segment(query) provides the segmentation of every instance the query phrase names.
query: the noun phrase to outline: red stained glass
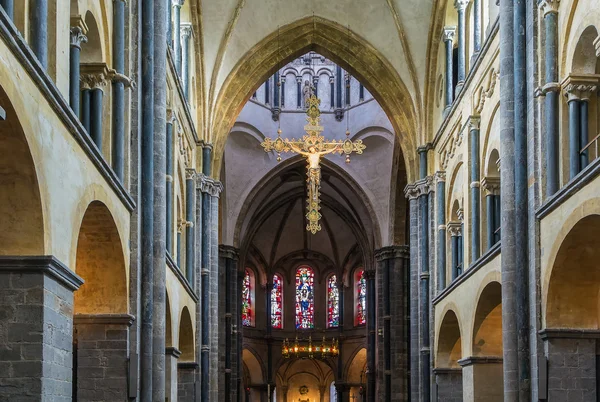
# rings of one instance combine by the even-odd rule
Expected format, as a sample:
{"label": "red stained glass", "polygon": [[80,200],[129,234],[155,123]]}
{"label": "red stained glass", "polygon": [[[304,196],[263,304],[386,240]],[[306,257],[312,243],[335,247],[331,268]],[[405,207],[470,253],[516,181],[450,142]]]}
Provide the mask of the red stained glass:
{"label": "red stained glass", "polygon": [[356,277],[356,312],[355,325],[366,325],[366,280],[364,270],[361,269],[357,272]]}
{"label": "red stained glass", "polygon": [[339,327],[339,292],[337,284],[337,279],[335,274],[329,277],[327,284],[328,294],[327,293],[328,311],[328,327],[330,328]]}
{"label": "red stained glass", "polygon": [[279,329],[283,329],[283,285],[282,280],[280,276],[276,274],[273,277],[273,287],[271,293],[271,324],[272,328]]}
{"label": "red stained glass", "polygon": [[242,325],[247,327],[252,326],[254,322],[253,318],[252,299],[253,285],[252,276],[249,270],[246,268],[244,278],[242,286]]}
{"label": "red stained glass", "polygon": [[310,329],[314,328],[314,273],[310,267],[299,267],[296,272],[296,329]]}

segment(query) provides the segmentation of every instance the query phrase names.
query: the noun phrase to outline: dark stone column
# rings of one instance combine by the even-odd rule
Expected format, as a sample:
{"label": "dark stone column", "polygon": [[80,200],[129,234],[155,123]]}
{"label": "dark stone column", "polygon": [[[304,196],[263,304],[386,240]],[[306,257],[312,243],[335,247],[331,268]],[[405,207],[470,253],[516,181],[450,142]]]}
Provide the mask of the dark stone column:
{"label": "dark stone column", "polygon": [[103,134],[103,97],[104,93],[102,88],[105,84],[104,77],[98,77],[94,85],[90,91],[90,135],[93,141],[100,152],[102,152]]}
{"label": "dark stone column", "polygon": [[462,89],[464,85],[466,77],[466,59],[467,55],[466,40],[466,9],[469,3],[469,0],[455,0],[455,7],[458,13],[458,66],[457,64],[458,72],[458,82],[456,88],[457,95]]}
{"label": "dark stone column", "polygon": [[128,314],[100,314],[96,315],[78,314],[74,316],[74,345],[76,352],[77,386],[75,400],[98,400],[123,401],[128,399],[128,368],[129,352],[128,344],[129,328],[133,322],[134,317]]}
{"label": "dark stone column", "polygon": [[558,2],[553,0],[541,0],[539,3],[544,20],[545,40],[545,83],[542,88],[542,92],[545,96],[545,103],[546,153],[545,157],[546,163],[546,193],[547,197],[551,196],[558,190],[560,181],[559,173],[559,96],[560,86],[558,82]]}
{"label": "dark stone column", "polygon": [[499,234],[496,233],[500,226],[499,212],[499,189],[500,183],[498,178],[494,178],[486,177],[481,181],[481,185],[486,195],[486,209],[487,229],[486,233],[487,247],[488,251],[499,239]]}
{"label": "dark stone column", "polygon": [[176,248],[177,257],[176,260],[177,267],[181,270],[181,266],[182,242],[182,232],[185,226],[185,221],[182,220],[177,222]]}
{"label": "dark stone column", "polygon": [[173,52],[173,9],[172,0],[162,0],[166,2],[167,12],[167,34],[166,32],[167,40],[167,45]]}
{"label": "dark stone column", "polygon": [[[46,256],[38,257],[0,257],[0,317],[0,371],[1,375],[0,400],[12,401],[21,400],[49,400],[63,402],[68,402],[72,400],[73,294],[83,283],[82,279],[53,257]],[[54,360],[47,357],[54,356]]]}
{"label": "dark stone column", "polygon": [[344,282],[342,276],[338,274],[337,279],[337,284],[339,295],[339,324],[338,328],[339,332],[338,338],[339,344],[338,346],[339,350],[337,361],[337,373],[335,383],[337,397],[337,401],[330,401],[333,402],[346,402],[345,394],[348,389],[345,385],[344,372],[344,359],[343,346],[345,338],[344,335],[344,326],[345,304],[345,295]]}
{"label": "dark stone column", "polygon": [[461,368],[436,368],[434,371],[436,380],[437,398],[438,401],[449,402],[463,402],[463,387],[462,372]]}
{"label": "dark stone column", "polygon": [[330,108],[333,109],[334,109],[335,105],[335,79],[332,75],[329,80],[330,84]]}
{"label": "dark stone column", "polygon": [[437,228],[438,232],[437,245],[437,285],[438,293],[442,291],[446,288],[446,213],[445,198],[446,194],[445,187],[445,183],[446,177],[445,172],[441,171],[435,174],[437,184],[436,193],[437,215]]}
{"label": "dark stone column", "polygon": [[219,195],[223,188],[221,183],[212,179],[211,200],[211,204],[210,245],[211,249],[210,254],[210,279],[211,283],[210,296],[210,345],[212,358],[210,362],[210,401],[218,401],[220,396],[223,391],[223,378],[220,374],[223,366],[225,345],[224,342],[224,327],[223,312],[224,308],[221,296],[224,292],[222,285],[222,276],[219,270],[218,235],[219,209]]}
{"label": "dark stone column", "polygon": [[113,0],[113,66],[115,73],[112,82],[112,127],[113,141],[112,148],[112,166],[117,178],[122,182],[124,178],[124,164],[125,156],[124,152],[125,144],[125,85],[130,86],[130,80],[124,75],[125,71],[125,0]]}
{"label": "dark stone column", "polygon": [[48,0],[31,0],[29,6],[29,16],[30,22],[29,43],[33,52],[37,57],[40,64],[46,70],[48,66]]}
{"label": "dark stone column", "polygon": [[336,82],[336,92],[335,96],[336,102],[335,114],[337,122],[343,120],[344,112],[342,106],[342,87],[344,78],[341,67],[338,65],[336,68],[336,74],[335,78]]}
{"label": "dark stone column", "polygon": [[469,122],[470,144],[470,194],[471,198],[470,207],[470,235],[471,233],[470,242],[471,249],[470,258],[470,264],[474,263],[481,256],[481,245],[480,193],[480,124],[479,117],[471,117]]}
{"label": "dark stone column", "polygon": [[410,314],[410,330],[409,334],[410,342],[410,401],[418,401],[420,396],[419,385],[420,381],[419,358],[420,354],[419,347],[419,308],[418,297],[419,257],[419,213],[418,200],[419,190],[415,184],[408,184],[405,190],[405,195],[409,202],[410,254],[410,273],[409,280],[410,288],[408,301]]}
{"label": "dark stone column", "polygon": [[87,37],[82,33],[82,29],[79,27],[72,27],[70,30],[70,60],[69,83],[69,100],[70,106],[78,118],[80,118],[80,62],[81,44],[87,42]]}
{"label": "dark stone column", "polygon": [[580,160],[580,170],[585,169],[588,165],[589,161],[588,156],[588,149],[583,150],[588,144],[589,138],[588,139],[589,129],[589,98],[582,98],[581,103],[581,109],[580,114],[581,118],[580,133],[580,148],[582,149],[579,156]]}
{"label": "dark stone column", "polygon": [[224,378],[224,388],[223,393],[225,402],[232,402],[235,385],[232,380],[232,371],[233,361],[232,357],[235,353],[233,346],[234,342],[233,337],[234,318],[232,313],[234,310],[233,305],[240,301],[236,294],[232,291],[234,287],[233,285],[237,277],[237,269],[238,251],[234,248],[229,246],[219,245],[219,259],[220,271],[225,273],[225,293],[224,297],[225,305],[225,331]]}
{"label": "dark stone column", "polygon": [[350,106],[351,104],[351,94],[350,90],[351,82],[351,75],[347,72],[346,71],[345,78],[345,89],[346,87],[345,96],[345,102],[346,106]]}
{"label": "dark stone column", "polygon": [[376,271],[373,267],[369,269],[365,269],[367,292],[366,296],[367,314],[367,361],[366,365],[367,387],[367,401],[376,401],[376,345],[377,330],[376,325],[376,296],[375,281]]}
{"label": "dark stone column", "polygon": [[141,261],[141,315],[140,338],[140,402],[147,402],[152,401],[152,360],[153,318],[154,245],[154,112],[154,0],[141,0],[141,7],[141,40],[141,83],[140,87],[141,95],[140,115],[141,139],[141,186],[140,197],[143,201],[140,206],[141,212],[141,245],[140,249]]}
{"label": "dark stone column", "polygon": [[194,246],[195,242],[194,237],[195,231],[194,226],[195,218],[194,214],[196,205],[195,200],[195,181],[196,173],[194,169],[186,169],[186,267],[185,271],[187,280],[192,285],[194,282],[195,260],[194,256],[195,252]]}
{"label": "dark stone column", "polygon": [[266,80],[265,85],[265,104],[270,104],[270,92],[271,90],[270,85],[271,77],[270,77]]}
{"label": "dark stone column", "polygon": [[281,103],[281,108],[282,110],[285,106],[286,89],[285,88],[286,77],[284,76],[282,77],[281,78],[281,100],[280,105]]}
{"label": "dark stone column", "polygon": [[364,100],[364,85],[361,83],[359,83],[359,102],[365,101]]}
{"label": "dark stone column", "polygon": [[181,8],[183,4],[184,0],[173,0],[172,6],[173,24],[173,48],[174,64],[177,72],[181,75],[181,63],[182,59],[181,50]]}
{"label": "dark stone column", "polygon": [[177,365],[177,387],[178,385],[177,400],[180,401],[196,401],[197,399],[195,392],[195,382],[196,372],[199,365],[195,362],[179,362]]}
{"label": "dark stone column", "polygon": [[300,109],[302,108],[302,77],[298,76],[296,79],[297,85],[297,108]]}
{"label": "dark stone column", "polygon": [[444,113],[447,114],[451,107],[454,99],[453,72],[453,52],[454,46],[453,42],[456,32],[456,27],[444,27],[443,40],[445,44],[445,54],[446,58],[445,67],[445,106]]}
{"label": "dark stone column", "polygon": [[273,88],[274,96],[273,105],[271,109],[272,117],[273,121],[278,121],[281,110],[281,98],[285,95],[280,93],[281,85],[280,78],[280,74],[277,70],[274,75],[274,90]]}
{"label": "dark stone column", "polygon": [[570,96],[568,101],[569,113],[569,176],[572,180],[580,171],[580,155],[579,153],[581,148],[580,144],[581,128],[581,103],[579,98]]}
{"label": "dark stone column", "polygon": [[165,356],[166,361],[165,380],[165,396],[166,400],[171,401],[176,401],[178,396],[178,360],[181,355],[181,351],[174,347],[166,347]]}
{"label": "dark stone column", "polygon": [[152,397],[154,402],[165,402],[165,388],[166,308],[166,190],[165,172],[166,168],[166,114],[167,80],[166,7],[165,1],[157,1],[154,6],[154,133],[154,189],[153,210],[154,214],[153,237],[153,269],[153,340],[152,351],[153,355],[152,368]]}
{"label": "dark stone column", "polygon": [[[173,126],[175,119],[173,111],[169,109],[167,110],[166,131],[166,238],[166,249],[169,255],[173,256],[173,184],[174,170],[173,131]],[[179,260],[179,249],[177,249],[177,257]]]}
{"label": "dark stone column", "polygon": [[451,238],[451,280],[454,281],[459,275],[459,238],[461,235],[461,227],[460,223],[454,222],[448,224],[448,232]]}
{"label": "dark stone column", "polygon": [[81,121],[87,133],[89,134],[91,129],[90,111],[91,103],[91,91],[88,85],[83,81],[84,86],[81,91],[81,111],[80,109],[81,117]]}
{"label": "dark stone column", "polygon": [[190,74],[190,40],[192,33],[192,28],[191,24],[187,23],[181,25],[181,31],[182,61],[182,70],[181,75],[182,79],[182,83],[185,99],[189,101]]}
{"label": "dark stone column", "polygon": [[0,0],[0,5],[4,10],[4,11],[11,20],[13,20],[14,8],[14,0]]}
{"label": "dark stone column", "polygon": [[481,48],[482,40],[482,19],[481,0],[474,0],[473,5],[473,22],[474,20],[473,29],[474,51],[476,54],[480,52]]}

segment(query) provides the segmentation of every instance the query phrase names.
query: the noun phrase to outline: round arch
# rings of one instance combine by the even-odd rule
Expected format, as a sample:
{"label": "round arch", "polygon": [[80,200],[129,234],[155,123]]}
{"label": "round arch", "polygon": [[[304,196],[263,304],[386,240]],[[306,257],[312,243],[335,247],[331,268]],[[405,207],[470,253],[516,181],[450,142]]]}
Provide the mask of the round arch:
{"label": "round arch", "polygon": [[454,310],[448,309],[445,313],[438,333],[437,342],[437,349],[435,359],[435,368],[458,368],[459,366],[458,362],[462,357],[462,340],[460,322],[457,315]]}
{"label": "round arch", "polygon": [[178,345],[181,352],[180,361],[187,362],[192,362],[196,361],[195,352],[194,331],[191,316],[189,310],[186,305],[182,310],[180,317],[179,328],[179,340]]}
{"label": "round arch", "polygon": [[490,281],[483,289],[477,301],[473,323],[472,340],[472,355],[477,356],[493,356],[502,357],[503,353],[502,344],[502,303],[501,286],[499,282],[495,281]]}
{"label": "round arch", "polygon": [[258,86],[262,84],[281,65],[311,50],[315,51],[332,60],[363,82],[369,91],[378,101],[388,116],[397,135],[406,159],[408,180],[413,181],[416,176],[415,160],[418,125],[416,108],[408,90],[390,63],[371,45],[362,38],[340,25],[320,17],[309,17],[297,21],[281,28],[264,39],[243,57],[227,77],[214,103],[214,112],[211,118],[210,130],[213,134],[214,151],[212,171],[216,177],[220,174],[225,142],[230,130],[246,101]]}

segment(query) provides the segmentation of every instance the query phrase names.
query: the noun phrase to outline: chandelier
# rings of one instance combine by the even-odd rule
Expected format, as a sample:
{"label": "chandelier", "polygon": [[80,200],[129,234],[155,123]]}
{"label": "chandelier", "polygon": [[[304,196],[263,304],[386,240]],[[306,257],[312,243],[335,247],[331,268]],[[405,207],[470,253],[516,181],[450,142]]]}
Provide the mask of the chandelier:
{"label": "chandelier", "polygon": [[281,136],[282,130],[278,129],[276,139],[267,138],[260,144],[266,152],[275,151],[278,156],[276,160],[281,161],[281,152],[293,152],[303,155],[308,160],[307,175],[308,192],[306,217],[308,221],[306,229],[313,234],[321,230],[320,220],[322,216],[320,212],[320,201],[321,173],[320,160],[322,156],[335,153],[346,155],[346,163],[350,162],[350,153],[362,154],[366,147],[361,140],[353,141],[349,138],[350,134],[349,130],[346,131],[346,139],[326,141],[322,133],[325,129],[320,123],[320,106],[321,100],[313,94],[306,97],[307,109],[306,115],[308,124],[304,126],[305,134],[300,140],[283,138]]}
{"label": "chandelier", "polygon": [[324,336],[320,344],[316,344],[312,342],[312,337],[309,337],[308,340],[299,340],[297,336],[292,344],[286,337],[282,345],[282,356],[285,358],[289,358],[293,357],[298,358],[307,358],[312,359],[316,357],[319,358],[334,357],[339,355],[339,342],[334,338],[330,341],[326,341]]}

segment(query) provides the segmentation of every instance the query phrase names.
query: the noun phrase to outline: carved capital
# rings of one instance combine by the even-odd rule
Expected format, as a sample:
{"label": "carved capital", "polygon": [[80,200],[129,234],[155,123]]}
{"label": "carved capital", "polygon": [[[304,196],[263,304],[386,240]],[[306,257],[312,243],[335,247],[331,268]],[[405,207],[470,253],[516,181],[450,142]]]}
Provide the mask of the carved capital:
{"label": "carved capital", "polygon": [[301,76],[297,76],[296,78],[296,82],[299,84],[303,83],[302,82],[302,78]]}
{"label": "carved capital", "polygon": [[186,39],[190,37],[191,36],[193,32],[191,23],[181,23],[180,30],[180,34],[182,39]]}
{"label": "carved capital", "polygon": [[436,184],[441,182],[445,182],[446,180],[446,172],[444,171],[437,171],[434,175],[434,180]]}
{"label": "carved capital", "polygon": [[456,32],[456,27],[454,26],[446,26],[448,27],[444,27],[442,37],[443,42],[447,42],[448,41],[452,42],[454,39]]}
{"label": "carved capital", "polygon": [[560,0],[541,0],[538,2],[538,6],[539,6],[543,16],[545,17],[548,13],[553,13],[557,14],[560,3]]}
{"label": "carved capital", "polygon": [[196,169],[191,169],[189,168],[185,170],[186,178],[186,180],[191,180],[195,179],[197,174],[195,170]]}
{"label": "carved capital", "polygon": [[223,189],[222,183],[207,176],[203,174],[197,174],[197,184],[199,189],[204,193],[209,195],[213,197],[219,197],[219,196]]}
{"label": "carved capital", "polygon": [[110,76],[110,71],[105,63],[87,63],[81,65],[81,77],[80,77],[83,87],[89,89],[99,89],[103,90],[103,88],[107,83]]}
{"label": "carved capital", "polygon": [[375,251],[375,257],[376,261],[382,261],[391,259],[402,258],[409,258],[409,246],[387,246],[389,247],[384,247]]}
{"label": "carved capital", "polygon": [[222,257],[230,259],[236,261],[239,259],[239,250],[236,248],[231,246],[225,245],[219,245],[219,256]]}
{"label": "carved capital", "polygon": [[170,108],[168,108],[166,112],[166,122],[172,124],[177,120],[176,115],[174,110]]}
{"label": "carved capital", "polygon": [[84,35],[82,27],[78,26],[75,26],[70,29],[70,46],[73,47],[80,49],[82,43],[87,43],[87,37]]}
{"label": "carved capital", "polygon": [[449,222],[447,226],[447,231],[449,235],[453,237],[456,236],[461,236],[462,234],[462,226],[460,222]]}
{"label": "carved capital", "polygon": [[454,5],[457,11],[465,11],[470,1],[471,0],[455,0]]}
{"label": "carved capital", "polygon": [[423,195],[429,194],[429,193],[434,191],[434,176],[427,176],[426,178],[416,181],[415,183],[409,184],[405,187],[405,194],[406,198],[411,199],[417,198]]}
{"label": "carved capital", "polygon": [[184,3],[184,0],[172,0],[172,3],[173,7],[182,7]]}
{"label": "carved capital", "polygon": [[177,231],[178,233],[182,233],[186,226],[186,221],[184,220],[178,220],[177,223]]}
{"label": "carved capital", "polygon": [[469,130],[479,130],[480,128],[480,117],[478,116],[471,116],[469,119],[468,124],[467,122]]}
{"label": "carved capital", "polygon": [[413,184],[409,184],[405,187],[404,194],[405,192],[405,197],[409,199],[414,199],[418,198],[419,194],[419,191],[415,183],[411,183]]}
{"label": "carved capital", "polygon": [[464,210],[463,208],[459,208],[457,211],[457,216],[460,222],[463,222],[464,218]]}
{"label": "carved capital", "polygon": [[593,94],[597,93],[599,89],[600,75],[569,75],[561,84],[565,97],[566,95],[568,101],[577,100],[588,100]]}
{"label": "carved capital", "polygon": [[486,177],[481,180],[481,188],[485,191],[485,195],[498,195],[500,191],[500,179],[497,177]]}

